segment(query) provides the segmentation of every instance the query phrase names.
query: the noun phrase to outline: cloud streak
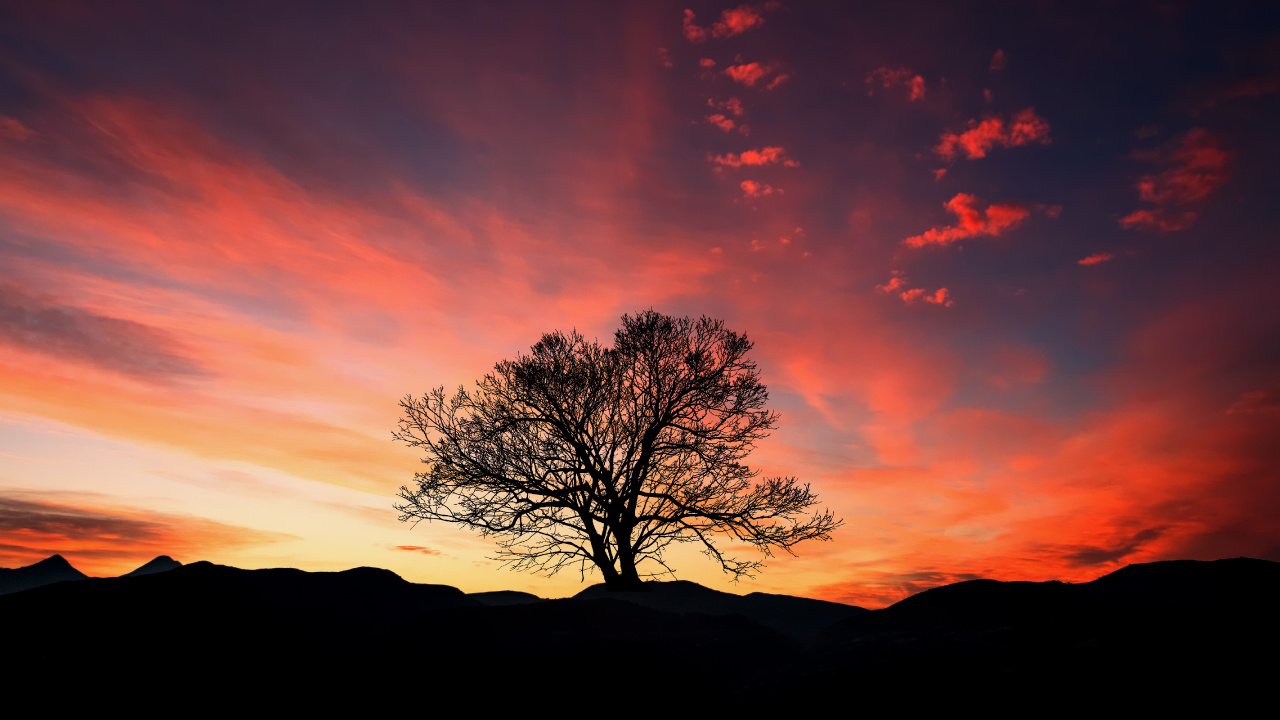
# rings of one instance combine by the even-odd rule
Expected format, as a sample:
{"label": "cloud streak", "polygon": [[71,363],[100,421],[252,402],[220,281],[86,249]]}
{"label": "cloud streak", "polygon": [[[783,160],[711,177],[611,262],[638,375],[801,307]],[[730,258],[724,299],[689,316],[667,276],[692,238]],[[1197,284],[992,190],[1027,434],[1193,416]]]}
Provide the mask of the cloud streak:
{"label": "cloud streak", "polygon": [[1148,159],[1172,166],[1162,172],[1142,176],[1136,185],[1141,200],[1154,206],[1137,210],[1120,219],[1120,225],[1127,229],[1141,229],[1168,232],[1186,229],[1196,222],[1198,214],[1190,208],[1200,205],[1219,187],[1228,180],[1229,154],[1221,149],[1216,139],[1204,129],[1196,128],[1188,132],[1172,147],[1143,155]]}

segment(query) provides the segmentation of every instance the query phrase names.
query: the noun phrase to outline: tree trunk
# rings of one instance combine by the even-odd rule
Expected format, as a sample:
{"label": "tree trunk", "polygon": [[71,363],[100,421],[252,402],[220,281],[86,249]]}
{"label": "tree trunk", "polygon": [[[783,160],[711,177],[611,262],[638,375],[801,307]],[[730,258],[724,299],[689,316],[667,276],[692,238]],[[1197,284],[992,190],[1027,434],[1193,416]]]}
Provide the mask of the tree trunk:
{"label": "tree trunk", "polygon": [[610,591],[623,592],[647,592],[649,589],[640,578],[636,566],[634,553],[630,543],[630,528],[620,528],[614,533],[618,543],[618,569],[612,582],[606,575],[606,589]]}

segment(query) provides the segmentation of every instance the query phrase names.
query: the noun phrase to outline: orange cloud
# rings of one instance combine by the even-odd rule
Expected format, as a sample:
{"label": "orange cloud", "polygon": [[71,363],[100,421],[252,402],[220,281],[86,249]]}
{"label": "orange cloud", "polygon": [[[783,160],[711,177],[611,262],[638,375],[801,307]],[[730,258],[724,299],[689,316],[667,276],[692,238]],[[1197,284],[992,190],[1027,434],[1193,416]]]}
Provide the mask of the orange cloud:
{"label": "orange cloud", "polygon": [[1204,129],[1194,128],[1184,135],[1173,149],[1165,149],[1147,155],[1153,159],[1174,165],[1160,174],[1142,176],[1136,185],[1141,200],[1153,204],[1154,208],[1140,209],[1122,218],[1119,223],[1126,229],[1152,229],[1167,232],[1181,230],[1191,226],[1197,218],[1197,213],[1186,208],[1203,202],[1230,177],[1228,171],[1229,154],[1220,148],[1215,138]]}
{"label": "orange cloud", "polygon": [[392,548],[400,551],[421,553],[422,554],[438,556],[442,554],[440,551],[429,547],[416,545],[397,545]]}
{"label": "orange cloud", "polygon": [[997,116],[988,117],[979,122],[975,120],[969,120],[969,129],[960,134],[944,133],[933,151],[949,162],[962,152],[969,160],[985,157],[988,151],[994,147],[1014,147],[1033,143],[1046,144],[1050,142],[1050,127],[1047,121],[1035,113],[1032,107],[1019,112],[1008,122]]}
{"label": "orange cloud", "polygon": [[908,97],[909,101],[924,100],[926,88],[924,78],[904,67],[892,68],[886,66],[875,69],[866,77],[865,81],[870,87],[867,94],[872,95],[872,89],[878,82],[885,90],[898,86],[906,86],[909,91]]}
{"label": "orange cloud", "polygon": [[951,307],[954,303],[947,288],[940,288],[931,294],[922,289],[917,288],[902,292],[900,296],[903,301],[908,304],[913,304],[922,301],[926,303],[940,305],[946,307]]}
{"label": "orange cloud", "polygon": [[760,197],[773,194],[775,191],[780,192],[771,186],[763,183],[759,183],[749,180],[740,182],[740,186],[743,191],[745,197],[751,198]]}
{"label": "orange cloud", "polygon": [[932,245],[946,246],[962,239],[978,236],[997,236],[1008,230],[1015,228],[1030,215],[1025,207],[1015,203],[991,204],[982,209],[980,199],[970,194],[959,193],[943,206],[958,217],[957,225],[933,228],[920,235],[910,237],[902,241],[905,246],[916,248]]}
{"label": "orange cloud", "polygon": [[1109,261],[1114,258],[1114,254],[1107,252],[1098,252],[1077,261],[1079,265],[1088,266],[1094,265]]}
{"label": "orange cloud", "polygon": [[758,150],[749,150],[739,154],[730,153],[722,156],[712,156],[708,158],[718,166],[736,168],[744,166],[761,166],[775,164],[781,164],[787,167],[796,167],[800,163],[787,157],[784,148],[778,147],[765,147]]}

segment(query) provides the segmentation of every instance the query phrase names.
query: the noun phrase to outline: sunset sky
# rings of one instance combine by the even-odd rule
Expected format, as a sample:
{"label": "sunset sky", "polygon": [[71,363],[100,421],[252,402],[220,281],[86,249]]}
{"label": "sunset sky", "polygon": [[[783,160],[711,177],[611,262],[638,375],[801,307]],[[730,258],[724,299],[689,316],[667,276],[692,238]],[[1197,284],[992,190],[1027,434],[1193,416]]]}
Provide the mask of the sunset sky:
{"label": "sunset sky", "polygon": [[1088,580],[1132,562],[1248,556],[1280,560],[1280,26],[1275,4],[885,3],[141,3],[7,2],[0,6],[0,567],[20,567],[57,552],[91,575],[118,575],[159,554],[250,567],[386,567],[413,581],[567,596],[584,586],[576,572],[547,577],[498,569],[490,542],[451,526],[397,522],[393,495],[420,467],[417,453],[392,441],[401,396],[471,382],[556,328],[610,340],[622,314],[645,310],[718,318],[750,338],[780,427],[751,457],[763,473],[799,476],[846,522],[830,543],[809,542],[737,586],[696,551],[675,557],[679,577],[739,593],[764,590],[881,606],[921,589],[966,578]]}

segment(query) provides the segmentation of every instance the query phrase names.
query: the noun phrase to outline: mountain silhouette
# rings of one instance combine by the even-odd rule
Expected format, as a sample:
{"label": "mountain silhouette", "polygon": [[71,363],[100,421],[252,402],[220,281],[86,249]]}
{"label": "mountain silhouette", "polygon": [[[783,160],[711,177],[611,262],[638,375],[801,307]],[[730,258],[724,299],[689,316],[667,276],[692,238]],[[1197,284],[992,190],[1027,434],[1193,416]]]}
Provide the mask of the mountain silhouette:
{"label": "mountain silhouette", "polygon": [[868,612],[860,607],[806,598],[755,592],[744,596],[715,590],[687,581],[647,582],[648,593],[620,593],[608,591],[603,583],[590,586],[573,597],[580,600],[611,598],[667,612],[680,613],[698,613],[710,615],[740,615],[797,640],[806,641],[815,633],[838,621]]}
{"label": "mountain silhouette", "polygon": [[[467,595],[454,587],[411,583],[386,570],[370,568],[314,573],[291,569],[246,570],[200,562],[157,573],[51,584],[0,596],[0,617],[7,619],[3,669],[13,686],[54,693],[68,681],[90,695],[144,681],[174,702],[241,703],[267,698],[283,707],[331,708],[338,699],[360,708],[420,709],[424,698],[455,698],[484,707],[564,696],[603,707],[633,697],[659,699],[667,707],[703,706],[756,711],[821,701],[880,711],[970,707],[1009,712],[1182,709],[1206,703],[1229,709],[1248,698],[1263,698],[1272,681],[1274,648],[1280,645],[1280,563],[1241,558],[1211,562],[1179,561],[1132,565],[1088,583],[969,581],[928,590],[877,611],[783,595],[724,593],[687,582],[651,583],[646,593],[615,593],[593,585],[571,598],[546,600],[514,590]],[[70,567],[51,557],[48,567]]]}
{"label": "mountain silhouette", "polygon": [[123,575],[120,577],[133,577],[164,572],[175,569],[183,565],[179,562],[166,555],[161,555],[130,572]]}
{"label": "mountain silhouette", "polygon": [[60,582],[85,580],[88,576],[76,569],[60,555],[57,554],[31,565],[14,569],[0,569],[0,595],[18,592]]}

